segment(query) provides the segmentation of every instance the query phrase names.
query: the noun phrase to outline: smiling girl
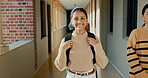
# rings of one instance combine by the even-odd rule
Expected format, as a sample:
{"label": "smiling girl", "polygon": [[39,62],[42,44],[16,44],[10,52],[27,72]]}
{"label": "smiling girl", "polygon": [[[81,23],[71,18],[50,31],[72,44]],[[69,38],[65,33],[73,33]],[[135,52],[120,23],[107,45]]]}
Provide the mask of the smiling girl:
{"label": "smiling girl", "polygon": [[67,75],[66,78],[97,78],[96,75],[96,70],[94,65],[95,63],[102,69],[104,69],[106,66],[108,62],[108,58],[107,58],[103,49],[101,43],[97,37],[96,36],[85,29],[87,25],[88,21],[87,13],[85,9],[80,7],[77,7],[73,9],[71,13],[71,22],[75,29],[72,34],[67,35],[61,42],[58,55],[55,60],[55,62],[54,62],[57,68],[61,71],[63,71],[66,67],[67,71]]}

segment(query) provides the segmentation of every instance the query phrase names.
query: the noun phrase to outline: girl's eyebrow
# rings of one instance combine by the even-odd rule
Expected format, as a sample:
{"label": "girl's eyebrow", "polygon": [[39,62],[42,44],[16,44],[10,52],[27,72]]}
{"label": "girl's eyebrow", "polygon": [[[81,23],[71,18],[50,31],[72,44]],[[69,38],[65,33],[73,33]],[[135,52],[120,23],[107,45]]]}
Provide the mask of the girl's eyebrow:
{"label": "girl's eyebrow", "polygon": [[80,17],[84,17],[86,16],[82,16]]}

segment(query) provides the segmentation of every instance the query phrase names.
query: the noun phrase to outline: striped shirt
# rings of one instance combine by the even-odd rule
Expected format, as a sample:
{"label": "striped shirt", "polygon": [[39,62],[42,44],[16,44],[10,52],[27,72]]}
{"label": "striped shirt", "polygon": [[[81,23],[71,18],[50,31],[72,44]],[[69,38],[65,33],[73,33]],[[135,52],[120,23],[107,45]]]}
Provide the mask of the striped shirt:
{"label": "striped shirt", "polygon": [[130,35],[127,46],[127,56],[130,67],[130,71],[129,74],[130,78],[148,78],[148,30],[147,30],[142,27],[139,28],[134,30],[133,30]]}

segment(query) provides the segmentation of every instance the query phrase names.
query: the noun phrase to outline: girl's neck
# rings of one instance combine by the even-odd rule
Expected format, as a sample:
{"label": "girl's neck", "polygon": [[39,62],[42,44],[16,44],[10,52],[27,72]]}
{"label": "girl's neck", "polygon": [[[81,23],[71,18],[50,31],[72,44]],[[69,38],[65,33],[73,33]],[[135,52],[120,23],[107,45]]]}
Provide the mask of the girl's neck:
{"label": "girl's neck", "polygon": [[146,22],[145,27],[148,27],[148,23],[147,24]]}
{"label": "girl's neck", "polygon": [[148,30],[148,23],[146,23],[144,27],[144,28]]}
{"label": "girl's neck", "polygon": [[85,33],[85,30],[74,30],[75,33],[80,35]]}

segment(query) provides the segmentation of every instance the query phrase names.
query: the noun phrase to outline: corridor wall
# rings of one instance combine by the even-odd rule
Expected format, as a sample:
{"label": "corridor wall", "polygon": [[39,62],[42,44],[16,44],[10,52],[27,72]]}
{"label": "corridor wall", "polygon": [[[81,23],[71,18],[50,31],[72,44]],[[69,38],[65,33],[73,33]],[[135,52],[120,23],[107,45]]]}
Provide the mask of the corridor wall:
{"label": "corridor wall", "polygon": [[[30,42],[23,45],[17,47],[2,55],[0,55],[0,78],[32,78],[32,77],[44,63],[47,59],[48,58],[48,32],[45,33],[47,34],[44,38],[41,38],[41,28],[40,7],[40,0],[31,0],[34,2],[35,21],[34,26],[35,33],[34,35],[35,39]],[[43,0],[45,1],[45,5],[46,7],[48,3],[49,4],[52,6],[52,1],[53,0]],[[51,6],[51,15],[52,13],[52,8]],[[47,7],[44,8],[47,10]],[[47,24],[45,25],[48,26]],[[52,23],[51,25],[52,28]],[[47,16],[47,12],[46,15]],[[47,19],[47,17],[45,18]],[[52,22],[52,18],[51,21]],[[47,28],[49,27],[45,27]],[[46,30],[48,31],[48,29]]]}
{"label": "corridor wall", "polygon": [[[96,0],[96,2],[96,4],[93,3],[95,0],[91,0],[89,4],[87,5],[86,9],[88,12],[88,20],[90,24],[91,25],[95,25],[96,26],[90,26],[91,31],[97,35],[101,41],[101,42],[109,60],[112,65],[121,76],[121,77],[126,78],[128,78],[129,72],[129,67],[127,59],[127,52],[126,54],[127,46],[126,48],[127,44],[128,37],[126,36],[127,26],[127,0],[113,0],[113,32],[110,31],[111,21],[110,18],[110,11],[111,13],[110,4],[110,0]],[[137,20],[137,27],[141,27],[142,26],[143,20],[141,16],[141,11],[143,7],[147,2],[147,0],[138,0]],[[95,5],[96,9],[93,9],[94,5]],[[95,15],[96,18],[92,17]],[[94,24],[93,23],[95,21],[97,22]]]}
{"label": "corridor wall", "polygon": [[60,42],[64,36],[65,36],[67,32],[67,29],[66,22],[67,24],[66,20],[67,22],[66,15],[66,11],[63,6],[59,1],[60,0],[53,0],[53,21],[52,36],[52,52],[57,51],[57,47],[58,47]]}

